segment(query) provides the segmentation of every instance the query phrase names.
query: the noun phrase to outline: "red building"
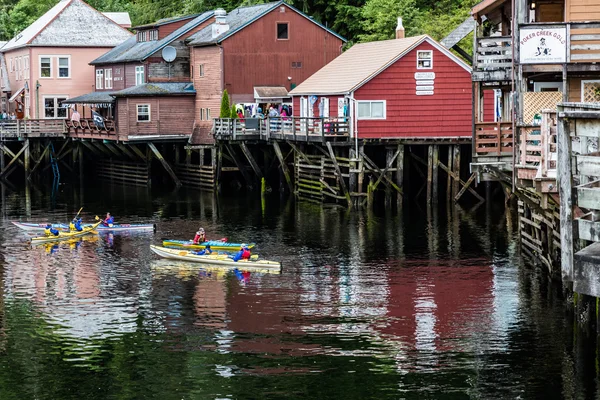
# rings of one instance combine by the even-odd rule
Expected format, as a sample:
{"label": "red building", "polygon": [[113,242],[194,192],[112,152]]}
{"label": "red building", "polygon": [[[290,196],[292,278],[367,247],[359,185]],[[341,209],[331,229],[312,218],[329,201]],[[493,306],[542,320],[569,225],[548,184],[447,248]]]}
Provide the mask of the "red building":
{"label": "red building", "polygon": [[309,78],[292,91],[294,116],[311,117],[348,118],[351,122],[352,138],[356,132],[359,139],[382,138],[391,139],[414,138],[470,138],[472,134],[472,99],[471,68],[447,49],[426,35],[360,44],[355,45]]}

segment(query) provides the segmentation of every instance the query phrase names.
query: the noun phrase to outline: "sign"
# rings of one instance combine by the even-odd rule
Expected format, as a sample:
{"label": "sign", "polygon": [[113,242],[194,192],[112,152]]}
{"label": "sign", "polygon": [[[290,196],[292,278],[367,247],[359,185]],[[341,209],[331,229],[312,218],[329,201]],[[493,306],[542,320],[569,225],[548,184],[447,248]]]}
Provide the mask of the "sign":
{"label": "sign", "polygon": [[528,28],[520,29],[519,35],[520,53],[519,62],[522,64],[553,64],[566,62],[566,48],[567,44],[566,35],[566,27],[558,27],[556,28]]}
{"label": "sign", "polygon": [[434,93],[434,91],[432,90],[430,91],[417,91],[416,94],[417,96],[422,95],[433,95]]}
{"label": "sign", "polygon": [[418,72],[414,74],[415,81],[416,80],[431,80],[435,79],[435,73],[433,72]]}
{"label": "sign", "polygon": [[434,84],[434,81],[432,80],[422,80],[420,81],[416,81],[417,86],[421,86],[425,85],[430,86]]}
{"label": "sign", "polygon": [[430,86],[418,86],[417,88],[417,92],[422,91],[432,91],[434,90],[434,86],[432,85]]}

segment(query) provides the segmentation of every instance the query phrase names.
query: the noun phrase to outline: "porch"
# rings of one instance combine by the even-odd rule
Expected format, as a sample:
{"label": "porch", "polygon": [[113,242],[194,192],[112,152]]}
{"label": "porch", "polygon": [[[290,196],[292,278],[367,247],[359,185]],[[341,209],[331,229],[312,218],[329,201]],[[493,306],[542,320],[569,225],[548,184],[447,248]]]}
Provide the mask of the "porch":
{"label": "porch", "polygon": [[4,120],[0,121],[0,141],[15,140],[21,140],[26,138],[45,137],[64,137],[67,132],[65,122],[63,119],[27,119],[23,120]]}

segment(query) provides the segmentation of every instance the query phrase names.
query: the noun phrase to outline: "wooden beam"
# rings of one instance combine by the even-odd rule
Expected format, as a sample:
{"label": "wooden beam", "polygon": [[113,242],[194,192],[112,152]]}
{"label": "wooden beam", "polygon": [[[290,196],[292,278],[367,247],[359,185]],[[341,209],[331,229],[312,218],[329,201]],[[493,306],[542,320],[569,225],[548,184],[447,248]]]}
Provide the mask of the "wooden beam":
{"label": "wooden beam", "polygon": [[361,150],[360,153],[363,158],[364,158],[365,162],[365,163],[369,169],[378,175],[378,177],[382,177],[385,181],[384,180],[384,184],[389,185],[391,185],[398,193],[403,194],[403,193],[402,189],[397,186],[391,179],[384,174],[382,174],[382,172],[372,160]]}
{"label": "wooden beam", "polygon": [[291,193],[294,193],[294,189],[289,170],[277,141],[273,141],[272,143],[277,157],[279,159],[282,170]]}
{"label": "wooden beam", "polygon": [[334,166],[335,171],[341,188],[344,196],[346,198],[349,207],[352,207],[352,203],[350,195],[348,191],[342,174],[330,142],[327,142],[326,145],[329,151],[329,154]]}
{"label": "wooden beam", "polygon": [[14,163],[18,160],[19,156],[25,152],[25,151],[29,146],[29,141],[26,141],[22,148],[19,151],[9,163],[5,168],[4,170],[0,172],[0,178],[5,176],[8,170],[9,170],[13,163]]}
{"label": "wooden beam", "polygon": [[462,196],[469,187],[476,177],[476,173],[472,173],[471,176],[457,195],[454,199],[455,202],[457,202]]}
{"label": "wooden beam", "polygon": [[560,232],[561,254],[561,269],[563,281],[572,282],[574,277],[574,264],[573,205],[573,171],[571,155],[572,140],[570,136],[570,129],[569,125],[570,121],[559,117],[557,129],[557,147],[558,151],[557,162],[558,183],[560,200]]}
{"label": "wooden beam", "polygon": [[432,201],[432,192],[433,170],[434,169],[433,162],[433,145],[429,145],[428,147],[428,151],[427,174],[427,182],[426,180],[427,186],[427,197],[426,202],[427,200],[427,205],[431,205]]}
{"label": "wooden beam", "polygon": [[[463,187],[467,185],[467,183],[463,181],[454,173],[447,168],[443,163],[439,162],[438,161],[438,166],[445,171],[448,175],[448,176],[453,178],[454,180],[459,182]],[[477,193],[474,189],[469,186],[467,189],[480,201],[484,201],[484,198]]]}
{"label": "wooden beam", "polygon": [[[452,188],[453,177],[451,173],[453,165],[453,150],[454,146],[449,144],[448,149],[448,163],[447,178],[446,193],[448,202],[451,198]],[[440,168],[442,165],[440,161],[440,163]]]}
{"label": "wooden beam", "polygon": [[461,151],[460,150],[460,145],[454,145],[453,154],[453,165],[452,170],[455,176],[459,178],[454,180],[452,188],[452,197],[456,197],[460,189],[459,185],[460,183],[460,167],[461,163],[460,156]]}
{"label": "wooden beam", "polygon": [[287,140],[288,145],[290,145],[293,150],[309,164],[314,164],[296,145],[288,141]]}
{"label": "wooden beam", "polygon": [[135,145],[131,144],[127,144],[133,153],[137,155],[142,161],[146,162],[147,160],[147,158],[145,154]]}
{"label": "wooden beam", "polygon": [[93,153],[96,155],[101,155],[101,154],[96,147],[91,144],[91,142],[83,141],[79,142]]}
{"label": "wooden beam", "polygon": [[49,151],[51,142],[49,142],[47,146],[46,146],[44,150],[41,154],[39,158],[35,163],[28,176],[28,180],[30,178],[33,173],[37,168],[40,164],[41,162],[44,158],[47,152]]}
{"label": "wooden beam", "polygon": [[388,181],[391,181],[391,179],[385,175],[392,166],[396,158],[399,154],[401,150],[398,149],[389,161],[386,167],[378,178],[378,179],[375,183],[373,188],[375,191],[377,187],[379,183],[380,183],[384,176],[386,177]]}
{"label": "wooden beam", "polygon": [[103,154],[109,157],[110,158],[112,154],[109,150],[106,149],[101,143],[95,142],[89,142],[98,149]]}
{"label": "wooden beam", "polygon": [[432,170],[432,200],[433,204],[438,204],[439,186],[438,174],[439,170],[438,168],[439,156],[439,145],[432,145],[433,149]]}
{"label": "wooden beam", "polygon": [[263,179],[263,174],[259,167],[257,163],[254,159],[252,155],[245,142],[243,142],[243,141],[239,143],[241,149],[252,168],[259,179]]}
{"label": "wooden beam", "polygon": [[249,188],[251,189],[255,186],[253,181],[244,167],[238,159],[237,155],[233,147],[229,144],[224,144],[224,145],[226,149],[229,153],[232,159],[236,165],[246,182]]}
{"label": "wooden beam", "polygon": [[167,172],[175,182],[177,188],[181,187],[181,183],[180,181],[169,164],[158,150],[154,144],[155,143],[149,142],[148,145],[149,148],[157,159],[158,159]]}
{"label": "wooden beam", "polygon": [[110,143],[104,142],[106,143],[103,143],[106,147],[108,149],[114,154],[119,157],[122,157],[123,154],[116,148],[116,146],[111,143]]}
{"label": "wooden beam", "polygon": [[[17,156],[4,144],[0,144],[0,146],[3,152],[12,157],[11,160],[15,158]],[[17,163],[21,165],[22,166],[24,166],[24,164],[21,160],[17,159]]]}

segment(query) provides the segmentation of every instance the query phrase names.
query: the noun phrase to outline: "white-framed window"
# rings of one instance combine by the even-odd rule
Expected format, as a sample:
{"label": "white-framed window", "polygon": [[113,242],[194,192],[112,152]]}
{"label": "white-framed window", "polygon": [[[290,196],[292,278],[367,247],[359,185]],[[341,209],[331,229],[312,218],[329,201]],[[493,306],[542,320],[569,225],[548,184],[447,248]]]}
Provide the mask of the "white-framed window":
{"label": "white-framed window", "polygon": [[29,79],[30,67],[29,60],[29,56],[25,56],[23,57],[24,67],[24,79]]}
{"label": "white-framed window", "polygon": [[357,116],[359,120],[385,119],[386,119],[386,100],[378,100],[376,101],[357,101]]}
{"label": "white-framed window", "polygon": [[158,39],[158,29],[154,29],[154,30],[149,31],[149,40],[152,41],[157,41]]}
{"label": "white-framed window", "polygon": [[13,58],[10,58],[9,61],[9,72],[13,72],[14,70]]}
{"label": "white-framed window", "polygon": [[204,114],[205,109],[203,108],[201,108],[200,111],[200,120],[205,120],[205,112]]}
{"label": "white-framed window", "polygon": [[111,89],[113,88],[112,69],[105,69],[104,72],[105,89]]}
{"label": "white-framed window", "polygon": [[205,68],[204,64],[199,64],[198,68],[199,72],[199,77],[204,77],[205,75],[204,66]]}
{"label": "white-framed window", "polygon": [[563,84],[561,80],[560,82],[534,82],[534,92],[543,92],[552,91],[561,92],[563,88]]}
{"label": "white-framed window", "polygon": [[137,107],[137,121],[140,122],[150,122],[150,105],[148,104],[138,104]]}
{"label": "white-framed window", "polygon": [[62,56],[58,57],[58,78],[69,78],[71,77],[70,72],[70,57],[68,56]]}
{"label": "white-framed window", "polygon": [[206,120],[210,120],[211,119],[210,112],[211,111],[210,108],[206,108]]}
{"label": "white-framed window", "polygon": [[49,56],[40,56],[39,60],[40,70],[40,78],[51,78],[52,76],[52,66],[51,57]]}
{"label": "white-framed window", "polygon": [[17,57],[16,59],[15,57],[15,79],[18,80],[20,79],[20,69],[21,57]]}
{"label": "white-framed window", "polygon": [[25,117],[29,118],[30,116],[30,96],[31,95],[27,94],[25,96]]}
{"label": "white-framed window", "polygon": [[200,120],[210,120],[210,108],[201,108],[200,111]]}
{"label": "white-framed window", "polygon": [[44,106],[44,118],[51,119],[66,118],[67,114],[67,108],[61,105],[62,101],[66,100],[68,96],[43,96]]}
{"label": "white-framed window", "polygon": [[433,51],[431,50],[418,50],[417,53],[417,69],[432,69],[433,67]]}
{"label": "white-framed window", "polygon": [[145,83],[144,70],[144,66],[136,66],[135,69],[135,81],[136,85],[141,85]]}
{"label": "white-framed window", "polygon": [[104,74],[104,70],[100,69],[97,69],[96,72],[96,89],[103,89]]}

